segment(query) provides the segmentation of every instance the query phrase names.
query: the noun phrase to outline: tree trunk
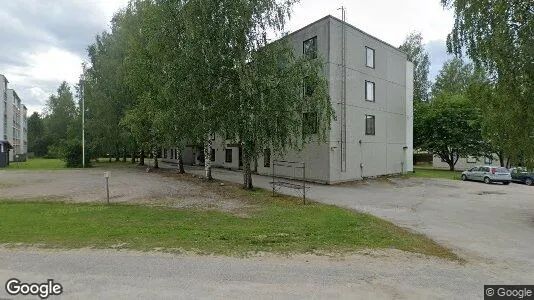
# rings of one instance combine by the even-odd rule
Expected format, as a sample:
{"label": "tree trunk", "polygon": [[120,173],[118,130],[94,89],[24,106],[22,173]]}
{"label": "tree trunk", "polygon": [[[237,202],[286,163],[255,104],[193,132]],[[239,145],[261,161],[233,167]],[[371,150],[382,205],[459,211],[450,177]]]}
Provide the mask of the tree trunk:
{"label": "tree trunk", "polygon": [[118,147],[117,146],[115,153],[115,162],[119,162],[120,160],[120,152]]}
{"label": "tree trunk", "polygon": [[210,137],[210,135],[208,135],[205,142],[204,153],[205,177],[209,180],[213,180],[212,174],[211,157],[212,141]]}
{"label": "tree trunk", "polygon": [[136,160],[136,151],[132,151],[131,156],[131,163],[134,164],[135,164]]}
{"label": "tree trunk", "polygon": [[182,150],[178,150],[178,160],[179,172],[180,174],[184,174],[185,172],[184,167],[182,154]]}
{"label": "tree trunk", "polygon": [[145,164],[145,154],[144,150],[141,150],[140,156],[139,163],[140,166],[144,166]]}
{"label": "tree trunk", "polygon": [[505,165],[504,156],[502,152],[499,152],[498,155],[501,168],[502,167],[506,166]]}
{"label": "tree trunk", "polygon": [[455,169],[455,163],[453,162],[448,162],[449,168],[450,171],[454,171]]}
{"label": "tree trunk", "polygon": [[108,154],[108,162],[111,163],[112,161],[112,155],[110,154]]}
{"label": "tree trunk", "polygon": [[245,142],[243,148],[243,188],[248,190],[252,190],[253,188],[252,178],[251,173],[251,159],[249,153],[249,149]]}
{"label": "tree trunk", "polygon": [[154,154],[154,169],[158,169],[159,168],[158,157],[157,152],[155,156]]}
{"label": "tree trunk", "polygon": [[125,147],[124,149],[123,147],[122,152],[122,162],[126,162],[128,154],[128,150],[127,152]]}

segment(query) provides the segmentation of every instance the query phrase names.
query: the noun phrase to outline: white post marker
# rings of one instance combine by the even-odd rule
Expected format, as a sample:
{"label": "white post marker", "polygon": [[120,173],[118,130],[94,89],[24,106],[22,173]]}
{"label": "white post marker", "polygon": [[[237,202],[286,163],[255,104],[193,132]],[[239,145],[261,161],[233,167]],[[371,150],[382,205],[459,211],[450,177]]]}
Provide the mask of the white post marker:
{"label": "white post marker", "polygon": [[106,183],[107,200],[107,204],[109,205],[109,179],[111,172],[105,172],[104,175]]}

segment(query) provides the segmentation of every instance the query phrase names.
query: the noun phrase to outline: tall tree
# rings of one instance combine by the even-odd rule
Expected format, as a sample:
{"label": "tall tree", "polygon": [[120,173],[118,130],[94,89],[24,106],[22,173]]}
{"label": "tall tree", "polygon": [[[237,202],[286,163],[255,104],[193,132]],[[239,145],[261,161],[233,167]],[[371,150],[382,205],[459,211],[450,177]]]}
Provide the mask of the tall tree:
{"label": "tall tree", "polygon": [[406,53],[409,61],[413,62],[414,66],[414,102],[428,101],[429,96],[430,80],[429,82],[428,77],[430,63],[429,56],[423,45],[423,38],[420,32],[411,32],[406,38],[402,45],[398,46],[400,50]]}
{"label": "tall tree", "polygon": [[40,157],[46,155],[47,151],[47,145],[48,147],[47,139],[45,135],[45,129],[43,121],[39,113],[35,112],[28,118],[27,124],[28,130],[28,134],[27,138],[28,140],[28,152],[33,152],[35,156]]}
{"label": "tall tree", "polygon": [[442,68],[436,78],[436,82],[432,86],[432,95],[438,95],[443,93],[460,94],[465,93],[475,73],[472,65],[464,62],[461,58],[452,58],[444,63]]}
{"label": "tall tree", "polygon": [[490,73],[495,86],[494,109],[500,109],[512,123],[508,125],[519,130],[513,132],[514,149],[508,154],[517,160],[523,160],[530,165],[534,165],[534,102],[532,98],[534,91],[534,19],[534,2],[530,0],[517,0],[513,1],[497,0],[441,0],[442,6],[454,10],[455,18],[454,26],[447,39],[448,51],[462,56],[464,49],[475,64],[484,66]]}
{"label": "tall tree", "polygon": [[47,132],[46,133],[50,138],[53,144],[57,145],[61,140],[65,140],[74,137],[75,131],[73,128],[78,125],[74,123],[77,116],[77,110],[73,95],[67,82],[62,82],[57,91],[57,95],[51,95],[45,105],[44,113]]}

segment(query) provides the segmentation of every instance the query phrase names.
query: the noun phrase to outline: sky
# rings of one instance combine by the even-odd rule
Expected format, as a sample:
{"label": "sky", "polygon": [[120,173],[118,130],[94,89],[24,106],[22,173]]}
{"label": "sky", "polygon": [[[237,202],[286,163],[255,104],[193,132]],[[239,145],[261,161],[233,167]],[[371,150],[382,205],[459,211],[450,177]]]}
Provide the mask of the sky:
{"label": "sky", "polygon": [[[128,0],[14,0],[1,2],[0,13],[0,73],[6,76],[9,82],[9,88],[15,89],[30,113],[40,112],[49,95],[55,93],[62,80],[74,85],[80,76],[82,62],[87,60],[86,47],[94,41],[96,35],[109,28],[111,18],[116,11],[127,4]],[[285,31],[292,32],[327,15],[332,15],[341,19],[340,7],[345,5],[347,22],[372,35],[398,47],[410,32],[417,31],[422,33],[431,62],[430,79],[434,78],[445,61],[451,57],[446,53],[445,40],[453,25],[453,14],[441,7],[440,0],[374,0],[370,1],[356,0],[303,0],[293,7],[293,12]]]}

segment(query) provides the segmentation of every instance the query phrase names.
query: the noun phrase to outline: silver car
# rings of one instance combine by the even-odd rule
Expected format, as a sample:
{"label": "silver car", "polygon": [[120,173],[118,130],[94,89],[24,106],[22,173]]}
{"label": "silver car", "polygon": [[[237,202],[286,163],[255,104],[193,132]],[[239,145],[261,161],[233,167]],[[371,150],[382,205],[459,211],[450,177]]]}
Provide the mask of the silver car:
{"label": "silver car", "polygon": [[462,173],[461,178],[464,181],[469,180],[482,181],[488,184],[495,182],[501,182],[505,185],[509,185],[512,180],[510,171],[506,168],[502,167],[486,166],[478,166],[480,167],[475,167]]}

